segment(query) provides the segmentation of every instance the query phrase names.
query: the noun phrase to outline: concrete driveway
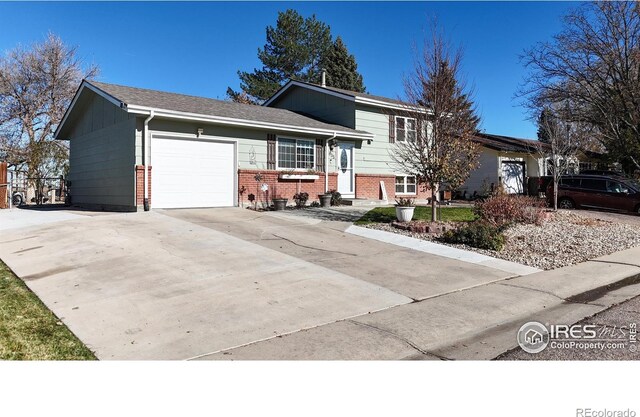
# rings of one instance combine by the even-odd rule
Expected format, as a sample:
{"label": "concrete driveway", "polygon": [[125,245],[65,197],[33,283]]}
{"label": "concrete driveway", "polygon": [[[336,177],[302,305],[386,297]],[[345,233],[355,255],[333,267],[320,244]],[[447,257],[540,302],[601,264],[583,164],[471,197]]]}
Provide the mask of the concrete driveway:
{"label": "concrete driveway", "polygon": [[[0,236],[0,258],[102,359],[187,359],[207,356],[236,347],[332,323],[349,327],[343,320],[507,278],[509,274],[499,270],[434,256],[344,233],[349,223],[321,221],[313,218],[282,216],[239,209],[205,209],[201,210],[172,210],[91,216],[83,213],[42,213],[40,221],[34,221],[31,213],[15,211],[10,215],[0,212],[0,224],[6,225]],[[377,358],[375,342],[385,344],[376,338],[357,357]],[[411,354],[401,342],[400,351],[392,351],[392,357],[400,358]],[[356,338],[362,332],[342,329]],[[345,353],[340,357],[347,358],[359,352]],[[389,357],[389,350],[379,357]]]}

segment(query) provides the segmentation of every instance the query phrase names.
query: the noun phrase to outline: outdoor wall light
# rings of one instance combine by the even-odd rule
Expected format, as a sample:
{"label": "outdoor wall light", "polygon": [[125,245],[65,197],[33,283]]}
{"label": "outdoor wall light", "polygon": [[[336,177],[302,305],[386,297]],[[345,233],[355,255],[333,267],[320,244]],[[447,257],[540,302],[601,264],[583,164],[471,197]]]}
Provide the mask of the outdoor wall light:
{"label": "outdoor wall light", "polygon": [[204,130],[203,128],[198,128],[197,131],[197,136],[198,138],[203,134]]}

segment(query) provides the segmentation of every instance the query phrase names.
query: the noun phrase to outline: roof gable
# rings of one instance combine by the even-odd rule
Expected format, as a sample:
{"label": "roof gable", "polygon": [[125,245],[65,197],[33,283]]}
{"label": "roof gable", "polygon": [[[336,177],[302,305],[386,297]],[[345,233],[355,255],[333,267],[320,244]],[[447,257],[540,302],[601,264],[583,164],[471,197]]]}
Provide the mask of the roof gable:
{"label": "roof gable", "polygon": [[324,86],[293,80],[291,80],[282,87],[270,98],[262,106],[269,106],[276,101],[283,95],[287,94],[293,87],[299,87],[309,89],[326,94],[334,96],[365,105],[383,108],[388,108],[401,110],[405,110],[412,105],[399,100],[386,97],[363,93],[331,87]]}

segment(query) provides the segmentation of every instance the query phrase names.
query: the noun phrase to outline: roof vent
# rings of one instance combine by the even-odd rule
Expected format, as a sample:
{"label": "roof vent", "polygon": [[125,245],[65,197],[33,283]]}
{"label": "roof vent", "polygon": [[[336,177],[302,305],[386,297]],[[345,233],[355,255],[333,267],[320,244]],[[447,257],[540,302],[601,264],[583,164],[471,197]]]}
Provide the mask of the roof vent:
{"label": "roof vent", "polygon": [[321,85],[322,87],[326,87],[326,70],[324,69],[322,69],[321,76]]}

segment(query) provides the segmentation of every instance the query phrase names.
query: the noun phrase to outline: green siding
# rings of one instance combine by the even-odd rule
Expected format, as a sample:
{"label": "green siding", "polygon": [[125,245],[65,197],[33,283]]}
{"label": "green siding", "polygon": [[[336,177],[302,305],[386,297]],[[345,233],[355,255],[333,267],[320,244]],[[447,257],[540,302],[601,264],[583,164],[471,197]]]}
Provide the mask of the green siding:
{"label": "green siding", "polygon": [[393,145],[389,143],[389,113],[381,109],[367,106],[356,105],[355,116],[356,122],[355,129],[369,132],[376,135],[369,145],[366,140],[356,149],[355,156],[355,165],[356,173],[385,174],[402,172],[401,170],[394,166],[390,157],[390,153]]}
{"label": "green siding", "polygon": [[70,142],[70,174],[72,203],[87,206],[105,206],[127,210],[135,210],[134,197],[135,184],[134,161],[134,136],[135,118],[94,93],[86,90],[78,100],[76,108],[81,110],[74,115],[74,123],[69,136]]}
{"label": "green siding", "polygon": [[355,128],[355,102],[304,88],[296,87],[292,87],[269,106],[286,109],[301,113],[325,122],[341,125],[351,128]]}

